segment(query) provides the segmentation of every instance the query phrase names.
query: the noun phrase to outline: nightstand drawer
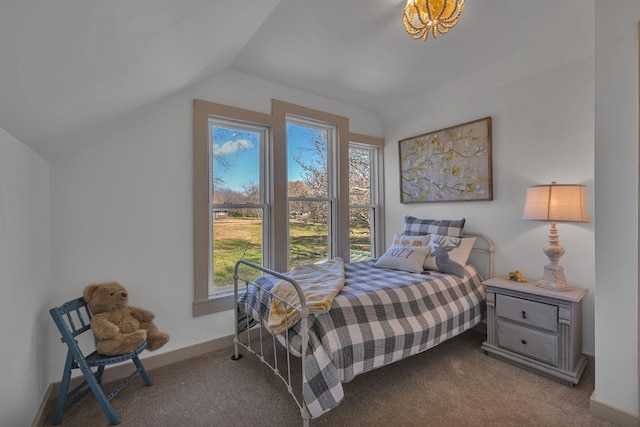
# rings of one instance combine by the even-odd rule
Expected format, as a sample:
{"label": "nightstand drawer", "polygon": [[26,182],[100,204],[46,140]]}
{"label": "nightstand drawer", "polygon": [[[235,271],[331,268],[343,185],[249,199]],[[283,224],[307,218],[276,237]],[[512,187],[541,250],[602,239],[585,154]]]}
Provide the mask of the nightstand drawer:
{"label": "nightstand drawer", "polygon": [[500,294],[496,295],[496,312],[497,316],[505,319],[509,319],[520,323],[533,326],[555,332],[557,332],[557,327],[558,307],[556,306],[522,299]]}
{"label": "nightstand drawer", "polygon": [[499,322],[498,339],[498,345],[500,346],[536,359],[554,366],[558,366],[558,337],[553,335],[515,325],[505,322]]}

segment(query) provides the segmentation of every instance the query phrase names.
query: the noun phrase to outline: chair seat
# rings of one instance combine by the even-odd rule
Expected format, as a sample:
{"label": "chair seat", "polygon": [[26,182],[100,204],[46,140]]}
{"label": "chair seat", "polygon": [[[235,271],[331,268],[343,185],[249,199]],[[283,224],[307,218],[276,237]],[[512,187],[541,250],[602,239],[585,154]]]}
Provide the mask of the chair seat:
{"label": "chair seat", "polygon": [[85,357],[86,362],[87,360],[88,365],[93,367],[110,365],[126,361],[131,359],[139,354],[146,349],[148,342],[146,341],[137,348],[137,349],[130,353],[125,354],[121,355],[111,356],[103,355],[95,351]]}

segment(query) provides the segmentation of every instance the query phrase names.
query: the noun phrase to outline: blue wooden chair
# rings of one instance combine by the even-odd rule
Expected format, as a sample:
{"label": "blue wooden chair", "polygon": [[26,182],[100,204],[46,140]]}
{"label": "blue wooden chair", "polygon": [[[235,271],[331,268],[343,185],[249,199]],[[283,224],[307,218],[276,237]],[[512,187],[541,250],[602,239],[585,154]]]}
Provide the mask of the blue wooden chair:
{"label": "blue wooden chair", "polygon": [[[60,424],[64,412],[73,406],[88,393],[92,392],[100,404],[111,425],[119,424],[120,422],[110,403],[111,399],[121,391],[135,376],[140,375],[146,386],[151,386],[152,382],[138,356],[148,346],[146,341],[132,353],[115,356],[106,356],[99,354],[95,351],[87,356],[83,354],[76,337],[90,330],[91,314],[84,298],[79,297],[49,311],[61,334],[61,341],[67,345],[68,349],[64,371],[56,404],[53,420],[54,425]],[[102,387],[102,376],[106,366],[126,361],[132,360],[136,368],[134,372],[130,375],[107,396]],[[70,382],[73,369],[80,369],[83,377],[82,383],[70,390]]]}

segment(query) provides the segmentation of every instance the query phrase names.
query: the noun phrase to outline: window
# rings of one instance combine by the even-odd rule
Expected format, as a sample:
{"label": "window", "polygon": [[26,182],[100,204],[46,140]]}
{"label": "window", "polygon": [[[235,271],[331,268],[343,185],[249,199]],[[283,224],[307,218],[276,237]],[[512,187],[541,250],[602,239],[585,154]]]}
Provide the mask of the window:
{"label": "window", "polygon": [[268,234],[269,225],[268,192],[268,166],[266,159],[268,128],[234,121],[229,121],[211,117],[209,121],[210,207],[211,232],[209,280],[209,295],[232,291],[233,287],[233,277],[235,264],[240,258],[259,264],[264,264],[265,238]]}
{"label": "window", "polygon": [[336,250],[334,245],[336,232],[334,219],[335,215],[336,197],[334,165],[335,137],[335,127],[298,118],[288,118],[287,123],[287,150],[289,225],[288,241],[289,245],[289,268],[306,263],[320,262],[332,258]]}
{"label": "window", "polygon": [[373,258],[378,255],[376,248],[377,239],[376,232],[376,225],[379,221],[378,214],[379,210],[378,206],[377,169],[377,158],[378,148],[352,142],[349,149],[349,225],[350,247],[350,262],[354,262]]}
{"label": "window", "polygon": [[233,274],[237,260],[245,259],[279,271],[288,271],[301,263],[316,262],[338,256],[353,261],[352,251],[366,258],[380,254],[378,243],[383,232],[381,186],[382,155],[383,139],[348,133],[348,119],[276,100],[272,100],[272,114],[266,114],[208,102],[196,100],[194,104],[194,317],[233,308]]}

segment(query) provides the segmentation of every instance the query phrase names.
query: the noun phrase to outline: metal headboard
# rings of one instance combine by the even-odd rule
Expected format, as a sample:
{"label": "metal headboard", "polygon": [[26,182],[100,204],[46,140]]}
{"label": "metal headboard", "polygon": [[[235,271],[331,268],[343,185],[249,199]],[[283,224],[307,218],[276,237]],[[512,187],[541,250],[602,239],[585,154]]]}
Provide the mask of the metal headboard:
{"label": "metal headboard", "polygon": [[492,241],[488,236],[482,233],[477,232],[473,231],[464,231],[464,237],[475,237],[474,247],[472,248],[472,252],[483,253],[487,255],[488,259],[488,277],[483,277],[485,280],[494,277],[494,249]]}

